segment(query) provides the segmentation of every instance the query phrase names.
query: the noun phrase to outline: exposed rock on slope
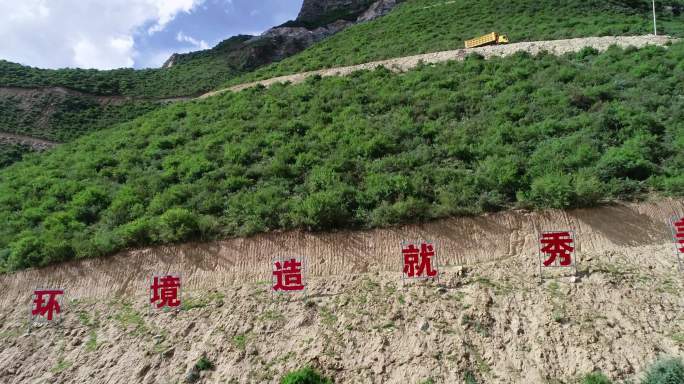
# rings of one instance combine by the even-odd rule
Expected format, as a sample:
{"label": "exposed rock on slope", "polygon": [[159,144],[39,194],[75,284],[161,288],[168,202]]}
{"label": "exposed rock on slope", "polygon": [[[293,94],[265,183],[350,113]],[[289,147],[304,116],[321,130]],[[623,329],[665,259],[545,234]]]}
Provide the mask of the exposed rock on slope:
{"label": "exposed rock on slope", "polygon": [[[368,21],[383,16],[393,9],[399,1],[395,0],[379,0],[374,2],[367,0],[305,0],[296,20],[288,22],[278,27],[272,28],[258,36],[240,36],[244,41],[232,47],[228,55],[241,60],[231,60],[242,64],[240,70],[250,70],[291,56],[305,49],[316,42],[332,35],[358,22]],[[187,54],[174,54],[164,63],[163,68],[168,68],[190,56],[201,54],[201,51]]]}
{"label": "exposed rock on slope", "polygon": [[332,17],[342,18],[357,15],[367,10],[373,1],[371,0],[304,0],[296,21],[304,23],[316,23],[322,20]]}
{"label": "exposed rock on slope", "polygon": [[59,143],[21,135],[12,134],[0,132],[0,145],[7,144],[17,144],[29,147],[35,151],[41,151],[46,150],[52,148]]}
{"label": "exposed rock on slope", "polygon": [[[0,277],[0,381],[8,383],[159,383],[180,382],[203,354],[217,367],[200,375],[200,383],[277,383],[281,373],[307,364],[315,366],[342,383],[419,383],[431,377],[435,383],[460,383],[468,370],[482,383],[572,383],[579,375],[598,369],[616,379],[636,378],[658,355],[684,356],[683,282],[677,269],[667,219],[684,213],[684,200],[611,206],[567,212],[509,212],[473,218],[462,218],[387,230],[325,234],[273,234],[216,243],[157,248]],[[549,277],[539,284],[536,230],[574,227],[578,241],[579,278]],[[440,281],[401,285],[399,241],[420,238],[439,241]],[[269,293],[268,263],[274,255],[307,255],[312,270],[306,301]],[[60,328],[40,327],[26,333],[27,308],[30,292],[36,285],[65,287],[70,299]],[[150,313],[145,278],[151,272],[183,272],[185,300],[181,313]]]}

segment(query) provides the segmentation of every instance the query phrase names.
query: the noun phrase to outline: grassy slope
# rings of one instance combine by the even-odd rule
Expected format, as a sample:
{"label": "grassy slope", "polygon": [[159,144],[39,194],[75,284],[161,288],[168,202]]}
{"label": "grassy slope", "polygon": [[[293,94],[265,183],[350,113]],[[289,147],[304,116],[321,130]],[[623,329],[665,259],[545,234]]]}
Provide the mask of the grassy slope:
{"label": "grassy slope", "polygon": [[104,71],[79,69],[64,69],[54,70],[34,68],[0,60],[0,86],[34,87],[63,86],[98,95],[121,95],[151,98],[158,98],[193,95],[212,89],[238,74],[243,63],[239,57],[230,55],[233,48],[243,42],[247,37],[236,36],[221,43],[212,49],[181,56],[177,64],[167,69],[147,69],[143,70],[121,69]]}
{"label": "grassy slope", "polygon": [[[0,97],[0,131],[23,134],[51,140],[68,141],[83,134],[105,128],[134,118],[161,107],[151,99],[197,94],[214,88],[239,73],[246,64],[240,57],[231,54],[234,47],[246,38],[238,36],[224,41],[212,49],[179,56],[173,68],[140,70],[124,69],[105,71],[74,69],[48,70],[28,67],[0,60],[0,86],[27,87],[40,87],[63,86],[97,95],[124,95],[146,98],[141,100],[132,100],[121,105],[100,105],[94,98],[86,96],[58,95],[46,92],[29,100],[12,97]],[[0,151],[3,155],[0,168],[7,166],[29,151],[27,147],[18,148],[0,144]]]}
{"label": "grassy slope", "polygon": [[426,67],[398,76],[381,69],[346,78],[312,79],[298,86],[277,86],[173,105],[117,127],[85,136],[44,156],[34,157],[0,171],[0,215],[7,221],[0,229],[0,258],[4,269],[16,269],[73,258],[103,255],[128,246],[218,236],[246,234],[280,228],[304,227],[313,229],[381,226],[402,222],[501,209],[515,205],[543,207],[587,206],[607,198],[634,198],[652,192],[684,195],[684,99],[680,96],[684,77],[684,42],[667,49],[652,47],[637,51],[613,49],[599,56],[590,50],[566,58],[517,56],[486,61],[471,57],[465,62]]}
{"label": "grassy slope", "polygon": [[69,141],[86,133],[106,128],[130,120],[161,107],[159,103],[148,101],[131,101],[118,105],[102,105],[92,98],[85,96],[55,95],[47,94],[37,94],[29,101],[14,97],[0,98],[0,131],[21,134],[61,142]]}
{"label": "grassy slope", "polygon": [[5,167],[13,163],[21,160],[27,153],[31,152],[30,148],[26,146],[18,144],[0,144],[0,168]]}
{"label": "grassy slope", "polygon": [[[507,34],[513,42],[610,35],[635,35],[652,33],[651,2],[646,0],[524,0],[503,2],[498,0],[481,0],[476,2],[461,0],[408,0],[386,16],[371,22],[354,26],[321,42],[300,54],[231,80],[230,84],[234,84],[327,67],[343,66],[408,55],[462,48],[464,40],[493,31]],[[674,16],[672,12],[661,9],[659,13],[660,33],[684,36],[684,15]],[[679,0],[672,0],[666,4],[683,3]]]}

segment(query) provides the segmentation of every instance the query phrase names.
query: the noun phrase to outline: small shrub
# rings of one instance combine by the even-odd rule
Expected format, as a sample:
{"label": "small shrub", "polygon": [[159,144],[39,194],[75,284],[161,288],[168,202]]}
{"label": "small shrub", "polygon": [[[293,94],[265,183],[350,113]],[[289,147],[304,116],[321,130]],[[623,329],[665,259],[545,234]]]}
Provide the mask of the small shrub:
{"label": "small shrub", "polygon": [[464,378],[465,384],[478,384],[478,383],[473,373],[469,371],[468,370],[465,374],[465,380]]}
{"label": "small shrub", "polygon": [[582,378],[581,384],[612,384],[612,383],[605,375],[600,372],[596,372],[588,374]]}
{"label": "small shrub", "polygon": [[197,362],[194,367],[199,371],[210,370],[214,368],[214,364],[209,360],[208,360],[206,356],[202,356]]}
{"label": "small shrub", "polygon": [[680,358],[671,358],[669,359],[659,360],[648,369],[645,377],[641,382],[641,384],[677,384],[684,383],[684,364]]}
{"label": "small shrub", "polygon": [[204,354],[188,372],[185,377],[185,383],[190,384],[196,383],[200,378],[200,372],[207,370],[212,370],[214,367],[213,363],[207,359],[207,358]]}
{"label": "small shrub", "polygon": [[290,372],[284,375],[280,382],[282,384],[331,384],[334,382],[332,380],[321,375],[309,366],[304,368]]}

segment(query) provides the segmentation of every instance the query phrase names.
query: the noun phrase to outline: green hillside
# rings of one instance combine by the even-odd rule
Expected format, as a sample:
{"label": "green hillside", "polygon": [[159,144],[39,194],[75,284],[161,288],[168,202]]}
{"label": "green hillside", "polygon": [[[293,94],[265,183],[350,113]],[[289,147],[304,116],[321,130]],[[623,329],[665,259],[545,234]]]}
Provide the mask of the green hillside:
{"label": "green hillside", "polygon": [[234,49],[246,40],[248,36],[236,36],[221,43],[212,49],[181,56],[178,62],[170,68],[137,70],[131,69],[121,69],[104,71],[91,69],[40,69],[0,60],[0,86],[33,87],[62,86],[97,95],[120,95],[153,98],[158,98],[193,95],[212,89],[244,70],[247,64],[242,58],[231,55]]}
{"label": "green hillside", "polygon": [[142,100],[128,101],[115,104],[100,104],[93,98],[86,96],[59,96],[47,93],[37,93],[29,101],[16,97],[0,98],[0,132],[16,133],[59,142],[69,141],[86,133],[106,128],[135,118],[164,105],[156,102]]}
{"label": "green hillside", "polygon": [[43,156],[34,156],[0,171],[0,213],[6,224],[0,227],[0,261],[5,271],[77,258],[103,255],[131,246],[246,234],[283,228],[319,229],[382,226],[514,207],[568,207],[592,205],[608,199],[636,199],[652,194],[684,195],[684,100],[681,95],[684,78],[684,42],[666,48],[612,49],[601,55],[590,49],[567,57],[518,55],[485,61],[471,56],[465,62],[426,66],[401,75],[384,70],[361,72],[346,78],[313,78],[300,85],[263,88],[172,105],[116,127],[84,136]]}
{"label": "green hillside", "polygon": [[[317,44],[297,55],[232,80],[228,84],[233,84],[323,68],[357,64],[394,57],[463,48],[464,40],[494,31],[507,34],[512,42],[559,39],[577,37],[617,35],[637,35],[653,33],[651,0],[527,0],[509,1],[487,0],[474,1],[456,0],[408,0],[387,15],[371,22],[356,25]],[[684,7],[684,1],[680,0],[657,1],[660,33],[684,37],[684,15],[677,6]]]}
{"label": "green hillside", "polygon": [[[162,106],[153,99],[190,95],[195,95],[214,88],[240,73],[262,64],[251,61],[234,50],[249,37],[237,36],[223,42],[211,49],[178,56],[172,68],[139,70],[125,69],[105,71],[77,69],[48,70],[28,67],[0,60],[0,87],[40,88],[47,87],[62,87],[86,93],[78,95],[71,93],[56,93],[49,90],[37,91],[29,97],[0,95],[0,132],[15,133],[64,142],[86,133],[103,129],[132,119]],[[0,151],[3,155],[0,168],[20,159],[31,148],[0,145]],[[122,103],[101,103],[93,95],[123,95],[136,98]]]}
{"label": "green hillside", "polygon": [[15,162],[19,161],[23,158],[25,154],[31,152],[31,149],[26,146],[18,144],[0,144],[0,168],[5,167]]}

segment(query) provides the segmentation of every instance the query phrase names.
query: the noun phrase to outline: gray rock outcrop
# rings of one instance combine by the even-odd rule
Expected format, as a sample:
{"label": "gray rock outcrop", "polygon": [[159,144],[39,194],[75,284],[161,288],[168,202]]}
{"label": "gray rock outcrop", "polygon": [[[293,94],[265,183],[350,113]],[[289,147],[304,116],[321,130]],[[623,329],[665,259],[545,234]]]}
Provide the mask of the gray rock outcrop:
{"label": "gray rock outcrop", "polygon": [[[251,70],[260,66],[281,60],[300,52],[315,43],[339,32],[357,23],[373,20],[390,12],[401,0],[305,0],[296,20],[288,22],[268,30],[259,36],[241,36],[230,38],[211,50],[217,51],[226,56],[227,62],[241,70]],[[203,52],[193,52],[186,54],[174,54],[163,64],[162,68],[170,68],[186,59]]]}

